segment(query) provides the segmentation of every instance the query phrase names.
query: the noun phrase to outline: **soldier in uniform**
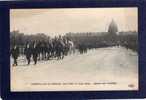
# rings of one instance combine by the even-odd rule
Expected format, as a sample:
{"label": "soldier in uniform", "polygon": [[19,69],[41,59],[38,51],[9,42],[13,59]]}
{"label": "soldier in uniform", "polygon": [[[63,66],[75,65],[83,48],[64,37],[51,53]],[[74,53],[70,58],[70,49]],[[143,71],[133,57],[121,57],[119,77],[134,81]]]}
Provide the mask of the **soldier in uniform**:
{"label": "soldier in uniform", "polygon": [[11,50],[11,53],[12,57],[14,60],[13,66],[17,66],[17,61],[19,54],[19,47],[15,45]]}
{"label": "soldier in uniform", "polygon": [[47,45],[47,60],[49,60],[51,56],[52,50],[53,49],[51,39],[49,39]]}
{"label": "soldier in uniform", "polygon": [[28,66],[30,63],[30,62],[32,51],[29,43],[27,43],[25,49],[25,53],[27,61],[28,61]]}
{"label": "soldier in uniform", "polygon": [[53,57],[55,57],[53,58],[57,57],[57,37],[55,37],[52,41],[52,51],[51,49],[52,53],[51,52],[52,56]]}
{"label": "soldier in uniform", "polygon": [[38,53],[38,60],[41,60],[41,41],[38,41],[37,45]]}
{"label": "soldier in uniform", "polygon": [[37,43],[35,41],[33,44],[32,52],[34,63],[35,65],[37,63],[38,53],[39,45],[35,44]]}
{"label": "soldier in uniform", "polygon": [[67,56],[69,49],[69,45],[67,44],[69,44],[67,39],[65,38],[63,38],[64,45],[63,54],[63,55]]}
{"label": "soldier in uniform", "polygon": [[46,49],[47,45],[46,47],[46,42],[43,40],[41,43],[41,50],[42,60],[45,60],[46,58],[46,52],[47,50]]}
{"label": "soldier in uniform", "polygon": [[59,36],[58,40],[57,38],[56,47],[56,51],[57,59],[60,60],[58,59],[63,59],[64,57],[63,52],[64,44],[61,36]]}

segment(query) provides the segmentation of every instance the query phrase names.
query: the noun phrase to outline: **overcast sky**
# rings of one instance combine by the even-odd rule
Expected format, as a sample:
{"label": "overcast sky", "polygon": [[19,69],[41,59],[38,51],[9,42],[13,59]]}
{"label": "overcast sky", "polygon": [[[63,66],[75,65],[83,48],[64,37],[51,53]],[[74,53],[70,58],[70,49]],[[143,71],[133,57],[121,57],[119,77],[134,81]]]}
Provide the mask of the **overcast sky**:
{"label": "overcast sky", "polygon": [[17,30],[26,34],[46,33],[47,34],[51,36],[57,35],[58,34],[62,34],[70,32],[104,32],[108,30],[108,26],[113,18],[118,25],[119,31],[137,31],[138,29],[138,9],[136,8],[73,8],[71,9],[14,9],[10,10],[10,31]]}

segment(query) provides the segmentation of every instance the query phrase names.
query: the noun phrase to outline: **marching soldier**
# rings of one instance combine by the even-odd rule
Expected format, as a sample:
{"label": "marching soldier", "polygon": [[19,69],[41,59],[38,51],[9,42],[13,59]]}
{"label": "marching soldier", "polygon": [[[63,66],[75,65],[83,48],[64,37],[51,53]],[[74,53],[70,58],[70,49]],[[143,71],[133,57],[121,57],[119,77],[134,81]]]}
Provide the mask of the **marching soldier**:
{"label": "marching soldier", "polygon": [[37,63],[38,53],[39,46],[38,48],[39,44],[38,46],[35,42],[33,45],[32,53],[34,62],[35,65]]}
{"label": "marching soldier", "polygon": [[28,66],[30,64],[31,54],[32,53],[30,45],[27,43],[25,48],[25,52],[26,58],[28,62]]}
{"label": "marching soldier", "polygon": [[63,41],[61,36],[60,35],[56,42],[56,53],[58,61],[59,59],[63,59],[64,57],[63,53],[64,45]]}
{"label": "marching soldier", "polygon": [[13,66],[17,66],[17,61],[19,54],[19,47],[15,45],[12,49],[11,52],[12,57],[14,60]]}

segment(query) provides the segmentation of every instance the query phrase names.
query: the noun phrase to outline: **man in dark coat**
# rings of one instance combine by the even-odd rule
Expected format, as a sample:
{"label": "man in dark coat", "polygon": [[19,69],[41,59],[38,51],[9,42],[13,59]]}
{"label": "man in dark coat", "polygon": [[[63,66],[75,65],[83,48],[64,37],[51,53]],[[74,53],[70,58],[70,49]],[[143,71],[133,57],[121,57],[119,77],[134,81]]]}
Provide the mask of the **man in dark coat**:
{"label": "man in dark coat", "polygon": [[38,44],[34,43],[33,45],[32,52],[34,63],[35,65],[37,62],[38,55],[39,45]]}
{"label": "man in dark coat", "polygon": [[28,66],[30,64],[31,54],[32,54],[32,50],[29,44],[27,44],[25,48],[25,52],[26,58],[28,62]]}
{"label": "man in dark coat", "polygon": [[50,56],[51,57],[53,58],[54,56],[55,50],[55,46],[54,45],[53,38],[49,43]]}
{"label": "man in dark coat", "polygon": [[56,42],[56,51],[57,59],[60,60],[58,59],[63,59],[64,58],[63,51],[64,46],[63,42],[61,38],[59,38]]}
{"label": "man in dark coat", "polygon": [[19,54],[19,47],[15,45],[11,50],[11,53],[12,57],[14,60],[13,66],[17,66],[17,61]]}
{"label": "man in dark coat", "polygon": [[50,39],[47,44],[47,60],[49,60],[51,56],[51,53],[52,47]]}
{"label": "man in dark coat", "polygon": [[37,50],[38,48],[37,52],[38,50],[38,54],[37,57],[38,55],[38,60],[41,60],[41,42],[39,40],[37,43]]}

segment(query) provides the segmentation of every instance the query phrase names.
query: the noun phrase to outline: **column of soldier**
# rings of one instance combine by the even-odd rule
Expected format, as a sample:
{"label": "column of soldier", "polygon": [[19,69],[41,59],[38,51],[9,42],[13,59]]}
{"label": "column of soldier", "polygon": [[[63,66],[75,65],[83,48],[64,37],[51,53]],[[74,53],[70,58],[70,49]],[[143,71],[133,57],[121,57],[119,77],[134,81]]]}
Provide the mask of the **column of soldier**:
{"label": "column of soldier", "polygon": [[[63,57],[67,55],[68,55],[69,49],[70,51],[71,46],[74,46],[70,43],[74,43],[73,42],[66,38],[62,38],[61,36],[57,37],[56,37],[52,39],[50,39],[47,41],[39,41],[35,42],[37,41],[26,42],[24,52],[25,57],[27,61],[26,64],[29,65],[31,61],[32,58],[35,66],[36,65],[38,60],[42,60],[57,59],[57,60],[65,58]],[[14,45],[10,51],[12,57],[14,62],[13,61],[13,66],[17,66],[18,65],[17,60],[19,58],[20,54],[20,50],[18,45]]]}

